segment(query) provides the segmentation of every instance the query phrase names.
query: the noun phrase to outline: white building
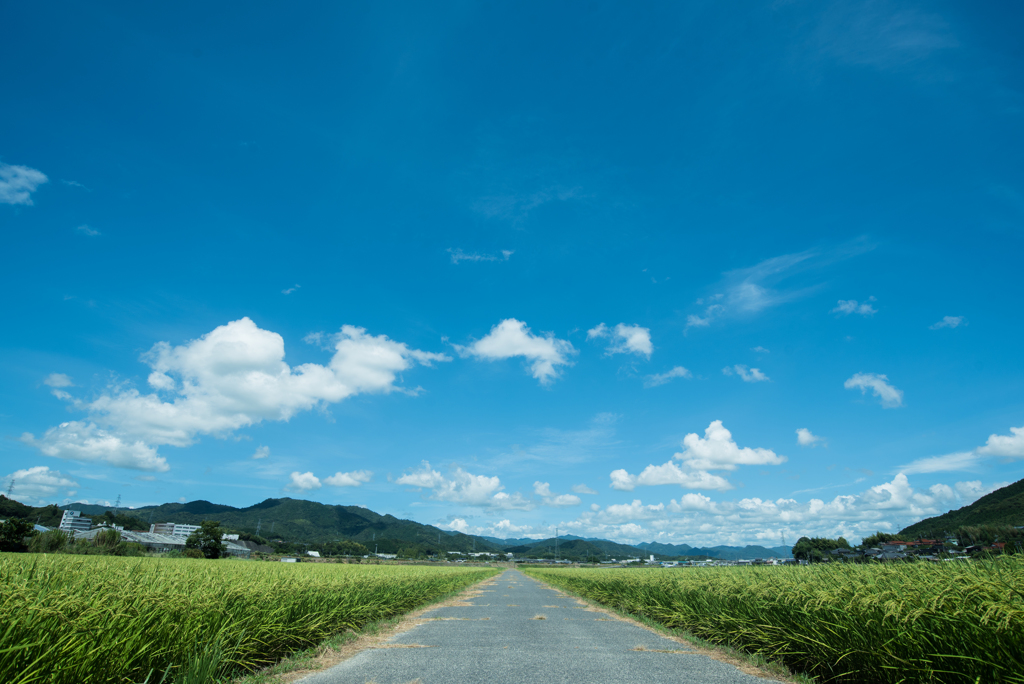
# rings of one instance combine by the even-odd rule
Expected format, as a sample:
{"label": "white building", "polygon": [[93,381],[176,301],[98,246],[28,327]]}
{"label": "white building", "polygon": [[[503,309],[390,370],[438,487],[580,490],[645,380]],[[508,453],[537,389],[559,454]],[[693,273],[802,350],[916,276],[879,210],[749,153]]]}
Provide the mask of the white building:
{"label": "white building", "polygon": [[90,518],[82,517],[80,511],[64,510],[59,527],[60,530],[74,532],[87,531],[91,529],[92,525]]}
{"label": "white building", "polygon": [[201,528],[197,525],[190,525],[170,523],[157,523],[150,526],[150,533],[168,535],[187,538],[193,532]]}

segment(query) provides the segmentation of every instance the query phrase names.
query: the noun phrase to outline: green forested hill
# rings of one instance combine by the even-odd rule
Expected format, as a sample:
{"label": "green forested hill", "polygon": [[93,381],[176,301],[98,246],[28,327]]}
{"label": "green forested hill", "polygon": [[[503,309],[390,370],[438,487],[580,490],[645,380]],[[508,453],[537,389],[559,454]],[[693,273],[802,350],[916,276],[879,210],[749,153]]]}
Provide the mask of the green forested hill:
{"label": "green forested hill", "polygon": [[969,505],[935,517],[925,519],[902,530],[900,534],[909,539],[920,537],[928,538],[954,532],[961,527],[1024,526],[1024,479],[1017,482],[986,495]]}
{"label": "green forested hill", "polygon": [[[171,522],[196,525],[203,520],[217,520],[225,528],[254,534],[259,526],[261,536],[297,542],[319,543],[344,539],[358,541],[373,550],[373,542],[385,540],[449,551],[468,551],[474,548],[474,539],[467,535],[450,533],[431,526],[376,513],[368,509],[356,506],[327,505],[316,502],[286,498],[272,498],[246,508],[236,508],[203,501],[195,501],[183,504],[173,503],[135,509],[133,515],[154,522]],[[497,550],[497,546],[481,538],[476,538],[475,545],[477,551]],[[394,545],[381,545],[382,552]]]}

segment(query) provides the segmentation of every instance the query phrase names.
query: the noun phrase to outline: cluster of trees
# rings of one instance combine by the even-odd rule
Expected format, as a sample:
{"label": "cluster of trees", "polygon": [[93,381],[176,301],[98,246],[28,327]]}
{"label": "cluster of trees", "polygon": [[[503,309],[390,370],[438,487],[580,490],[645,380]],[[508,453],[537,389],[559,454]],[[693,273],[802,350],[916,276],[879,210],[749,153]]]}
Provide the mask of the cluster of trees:
{"label": "cluster of trees", "polygon": [[792,548],[794,558],[811,562],[818,562],[830,557],[831,551],[841,548],[848,549],[853,549],[844,537],[836,539],[814,537],[816,538],[801,537]]}

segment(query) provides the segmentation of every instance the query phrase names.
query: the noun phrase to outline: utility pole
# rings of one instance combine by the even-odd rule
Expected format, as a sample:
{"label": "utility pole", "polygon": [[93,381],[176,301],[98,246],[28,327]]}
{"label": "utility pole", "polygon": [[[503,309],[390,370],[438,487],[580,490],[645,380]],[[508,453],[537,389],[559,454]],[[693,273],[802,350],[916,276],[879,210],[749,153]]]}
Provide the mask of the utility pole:
{"label": "utility pole", "polygon": [[560,559],[558,548],[558,529],[556,526],[555,531],[555,543],[556,557],[556,561]]}

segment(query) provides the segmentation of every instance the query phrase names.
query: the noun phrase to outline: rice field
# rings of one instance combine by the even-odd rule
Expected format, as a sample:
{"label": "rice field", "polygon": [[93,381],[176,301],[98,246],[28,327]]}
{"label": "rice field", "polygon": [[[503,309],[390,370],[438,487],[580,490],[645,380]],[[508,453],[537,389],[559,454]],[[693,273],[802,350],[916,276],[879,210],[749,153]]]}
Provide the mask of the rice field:
{"label": "rice field", "polygon": [[712,642],[755,653],[826,682],[1024,682],[1024,558],[1017,556],[982,562],[867,565],[832,564],[801,567],[646,569],[529,569],[524,572],[553,585],[620,610],[645,617]]}
{"label": "rice field", "polygon": [[498,573],[489,568],[319,564],[293,564],[203,560],[20,554],[0,554],[0,680],[6,684],[118,682],[207,682],[231,672],[256,669],[298,649],[309,647],[335,634],[402,613]]}

